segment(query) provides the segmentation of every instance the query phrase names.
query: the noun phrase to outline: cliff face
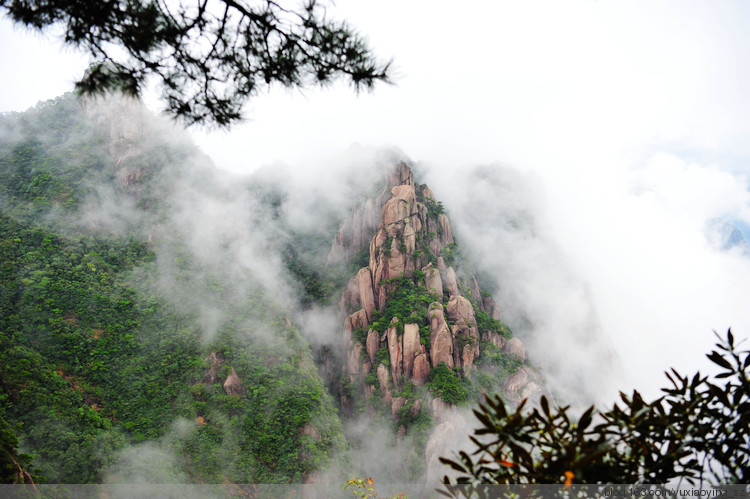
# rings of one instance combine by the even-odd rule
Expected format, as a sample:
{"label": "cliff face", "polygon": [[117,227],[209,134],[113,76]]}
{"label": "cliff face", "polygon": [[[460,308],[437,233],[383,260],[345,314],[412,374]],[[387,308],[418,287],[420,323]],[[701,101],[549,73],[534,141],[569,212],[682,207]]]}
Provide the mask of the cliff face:
{"label": "cliff face", "polygon": [[[450,220],[428,186],[416,183],[409,165],[400,162],[387,177],[383,191],[354,207],[350,220],[344,223],[333,244],[328,260],[344,255],[353,255],[366,249],[369,253],[369,264],[358,271],[344,289],[339,304],[343,322],[343,342],[346,349],[345,382],[348,386],[342,401],[345,411],[352,406],[352,399],[377,397],[390,407],[395,419],[408,400],[394,394],[409,391],[408,385],[426,388],[414,395],[414,399],[433,398],[433,403],[419,405],[417,412],[433,407],[430,416],[439,420],[446,406],[456,402],[455,397],[449,397],[435,370],[445,363],[441,376],[445,373],[461,386],[471,386],[474,371],[482,367],[511,401],[539,390],[532,373],[525,365],[524,345],[501,322],[500,308],[489,294],[482,291],[475,276],[462,268],[459,249],[454,238]],[[407,429],[399,426],[399,434]]]}

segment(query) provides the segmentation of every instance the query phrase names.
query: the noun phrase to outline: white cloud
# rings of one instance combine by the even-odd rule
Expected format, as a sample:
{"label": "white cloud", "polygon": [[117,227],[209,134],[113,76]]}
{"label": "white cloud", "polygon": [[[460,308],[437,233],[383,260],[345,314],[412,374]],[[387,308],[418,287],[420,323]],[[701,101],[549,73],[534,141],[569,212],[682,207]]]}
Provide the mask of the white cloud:
{"label": "white cloud", "polygon": [[[347,19],[367,36],[379,55],[396,59],[397,84],[357,96],[343,85],[300,92],[277,91],[257,98],[246,107],[249,120],[229,133],[193,133],[219,166],[240,172],[280,163],[291,164],[289,176],[305,182],[326,169],[324,159],[354,144],[395,147],[438,172],[454,172],[471,165],[503,162],[538,176],[545,222],[541,229],[574,276],[587,285],[599,321],[633,376],[632,383],[660,384],[662,370],[670,365],[698,368],[711,341],[708,331],[733,326],[738,336],[747,336],[750,325],[745,298],[749,296],[750,270],[748,260],[733,252],[717,252],[707,244],[703,230],[706,220],[721,216],[750,222],[745,161],[750,155],[750,97],[750,71],[746,63],[750,55],[750,6],[744,2],[663,1],[659,2],[534,1],[466,2],[459,5],[428,2],[361,2],[339,0],[330,14]],[[7,22],[1,22],[0,37],[5,78],[0,84],[0,109],[18,109],[61,92],[77,77],[76,65],[65,62],[58,49],[9,31]],[[536,309],[563,314],[565,307],[546,302],[529,287],[525,296]],[[550,269],[557,269],[557,256],[531,254]],[[511,255],[522,269],[534,270],[523,253]],[[575,293],[559,302],[577,301]],[[552,282],[564,283],[563,271]],[[695,158],[720,158],[712,163]],[[481,244],[497,244],[485,237]]]}

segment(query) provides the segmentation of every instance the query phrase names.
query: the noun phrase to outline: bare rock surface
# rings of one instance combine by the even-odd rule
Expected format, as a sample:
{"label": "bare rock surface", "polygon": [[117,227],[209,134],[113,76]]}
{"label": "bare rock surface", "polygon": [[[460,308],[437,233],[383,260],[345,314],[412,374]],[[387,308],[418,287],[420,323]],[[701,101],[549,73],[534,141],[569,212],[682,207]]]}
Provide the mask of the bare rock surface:
{"label": "bare rock surface", "polygon": [[412,380],[418,385],[422,385],[428,381],[430,373],[430,366],[429,361],[427,355],[422,348],[423,351],[421,352],[415,357],[414,362]]}
{"label": "bare rock surface", "polygon": [[358,379],[360,371],[360,359],[362,351],[362,345],[359,343],[354,343],[350,351],[347,364],[347,370],[349,378],[350,383],[354,383]]}
{"label": "bare rock surface", "polygon": [[406,398],[402,397],[394,397],[392,400],[391,404],[392,416],[395,418],[398,414],[399,410],[403,407],[406,401]]}
{"label": "bare rock surface", "polygon": [[363,268],[358,271],[357,278],[359,297],[359,302],[366,314],[366,318],[369,324],[372,319],[372,314],[375,308],[375,302],[372,278],[369,268]]}
{"label": "bare rock surface", "polygon": [[401,342],[398,336],[397,328],[394,326],[390,326],[387,330],[386,334],[387,338],[389,353],[391,368],[391,373],[395,382],[398,383],[402,375],[403,361],[403,351]]}
{"label": "bare rock surface", "polygon": [[492,297],[486,296],[482,300],[484,311],[488,313],[493,319],[497,320],[501,320],[501,317],[499,308],[495,302]]}
{"label": "bare rock surface", "polygon": [[453,342],[452,337],[446,325],[446,327],[439,329],[434,336],[434,339],[431,343],[431,358],[433,366],[438,366],[441,362],[445,362],[450,369],[454,368],[453,347]]}
{"label": "bare rock surface", "polygon": [[414,186],[414,177],[412,172],[409,166],[405,163],[401,161],[396,167],[389,180],[389,186],[407,185]]}
{"label": "bare rock surface", "polygon": [[425,267],[422,270],[425,275],[425,285],[428,291],[433,294],[437,294],[441,298],[443,294],[443,288],[442,281],[439,270],[430,263]]}
{"label": "bare rock surface", "polygon": [[474,299],[477,303],[480,308],[484,310],[483,302],[479,285],[477,279],[472,275],[469,282],[471,294]]}
{"label": "bare rock surface", "polygon": [[227,395],[235,395],[242,396],[245,394],[245,390],[241,380],[237,374],[233,366],[229,375],[223,384],[223,387]]}
{"label": "bare rock surface", "polygon": [[411,379],[413,374],[413,368],[416,355],[420,352],[420,341],[419,326],[416,324],[404,324],[403,345],[403,359],[404,375],[409,379]]}
{"label": "bare rock surface", "polygon": [[451,295],[451,296],[446,306],[448,318],[455,321],[459,319],[464,319],[467,324],[476,322],[475,317],[474,309],[470,301],[465,297],[458,295]]}
{"label": "bare rock surface", "polygon": [[380,347],[380,339],[377,331],[370,329],[367,336],[366,343],[366,348],[368,356],[372,364],[376,363],[375,362],[376,355]]}
{"label": "bare rock surface", "polygon": [[441,362],[445,362],[451,369],[454,365],[453,352],[453,338],[444,317],[442,304],[433,301],[428,310],[428,315],[430,322],[430,351],[432,364],[433,368]]}
{"label": "bare rock surface", "polygon": [[449,291],[450,296],[455,296],[460,294],[459,292],[456,275],[454,270],[451,266],[443,270],[439,268],[442,276],[444,288]]}
{"label": "bare rock surface", "polygon": [[392,397],[391,392],[389,386],[389,381],[388,370],[386,366],[382,364],[379,364],[376,373],[379,383],[382,395],[383,395],[383,400],[385,404],[391,404]]}
{"label": "bare rock surface", "polygon": [[523,344],[519,338],[513,337],[505,343],[502,351],[516,356],[522,361],[526,360],[525,348]]}
{"label": "bare rock surface", "polygon": [[540,383],[539,376],[535,373],[527,366],[523,366],[505,380],[503,384],[503,388],[506,392],[509,402],[514,405],[518,405],[523,399],[529,399],[532,403],[536,402],[536,399],[544,393]]}
{"label": "bare rock surface", "polygon": [[440,241],[443,246],[445,246],[454,242],[451,225],[449,219],[445,214],[441,213],[437,217],[440,228]]}

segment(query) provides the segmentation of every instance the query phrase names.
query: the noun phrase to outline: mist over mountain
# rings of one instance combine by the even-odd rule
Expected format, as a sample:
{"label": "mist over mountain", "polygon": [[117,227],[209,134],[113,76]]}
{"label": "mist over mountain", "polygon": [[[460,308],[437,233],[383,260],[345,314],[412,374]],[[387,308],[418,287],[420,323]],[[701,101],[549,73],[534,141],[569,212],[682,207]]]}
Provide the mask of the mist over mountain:
{"label": "mist over mountain", "polygon": [[[553,236],[559,229],[546,211],[543,183],[535,174],[496,164],[449,172],[410,160],[403,151],[354,147],[328,162],[303,169],[271,165],[244,176],[217,169],[183,132],[126,98],[81,100],[65,95],[26,111],[0,115],[0,311],[0,425],[17,439],[19,453],[28,454],[36,478],[51,483],[219,484],[288,483],[338,486],[352,476],[371,476],[383,484],[411,484],[415,491],[431,490],[448,470],[437,461],[464,447],[475,424],[470,409],[486,396],[499,392],[510,405],[545,393],[557,403],[581,407],[613,397],[625,368],[600,319],[595,291]],[[737,228],[716,222],[705,230],[726,251],[736,250],[745,242]]]}
{"label": "mist over mountain", "polygon": [[3,277],[2,281],[3,333],[3,420],[19,435],[21,451],[30,453],[43,478],[52,483],[126,482],[163,483],[192,481],[236,483],[306,481],[317,469],[345,456],[346,447],[337,411],[318,374],[306,342],[293,322],[295,286],[281,254],[288,236],[277,218],[277,197],[249,181],[220,173],[183,135],[126,99],[82,103],[69,94],[26,113],[3,116],[3,128],[2,163]]}

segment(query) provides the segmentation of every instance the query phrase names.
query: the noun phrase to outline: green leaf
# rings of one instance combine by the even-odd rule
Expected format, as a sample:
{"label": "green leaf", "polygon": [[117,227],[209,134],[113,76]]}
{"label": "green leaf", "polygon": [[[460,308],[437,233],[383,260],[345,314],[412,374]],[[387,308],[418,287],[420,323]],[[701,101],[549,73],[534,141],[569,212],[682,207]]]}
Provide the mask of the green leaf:
{"label": "green leaf", "polygon": [[549,405],[546,396],[543,395],[540,400],[540,404],[543,411],[546,416],[549,417],[550,415]]}
{"label": "green leaf", "polygon": [[717,352],[714,351],[707,355],[709,360],[718,365],[727,369],[732,369],[731,364],[721,355]]}
{"label": "green leaf", "polygon": [[578,425],[578,430],[580,434],[590,425],[592,421],[592,417],[594,409],[594,407],[592,404],[584,413],[579,420]]}

